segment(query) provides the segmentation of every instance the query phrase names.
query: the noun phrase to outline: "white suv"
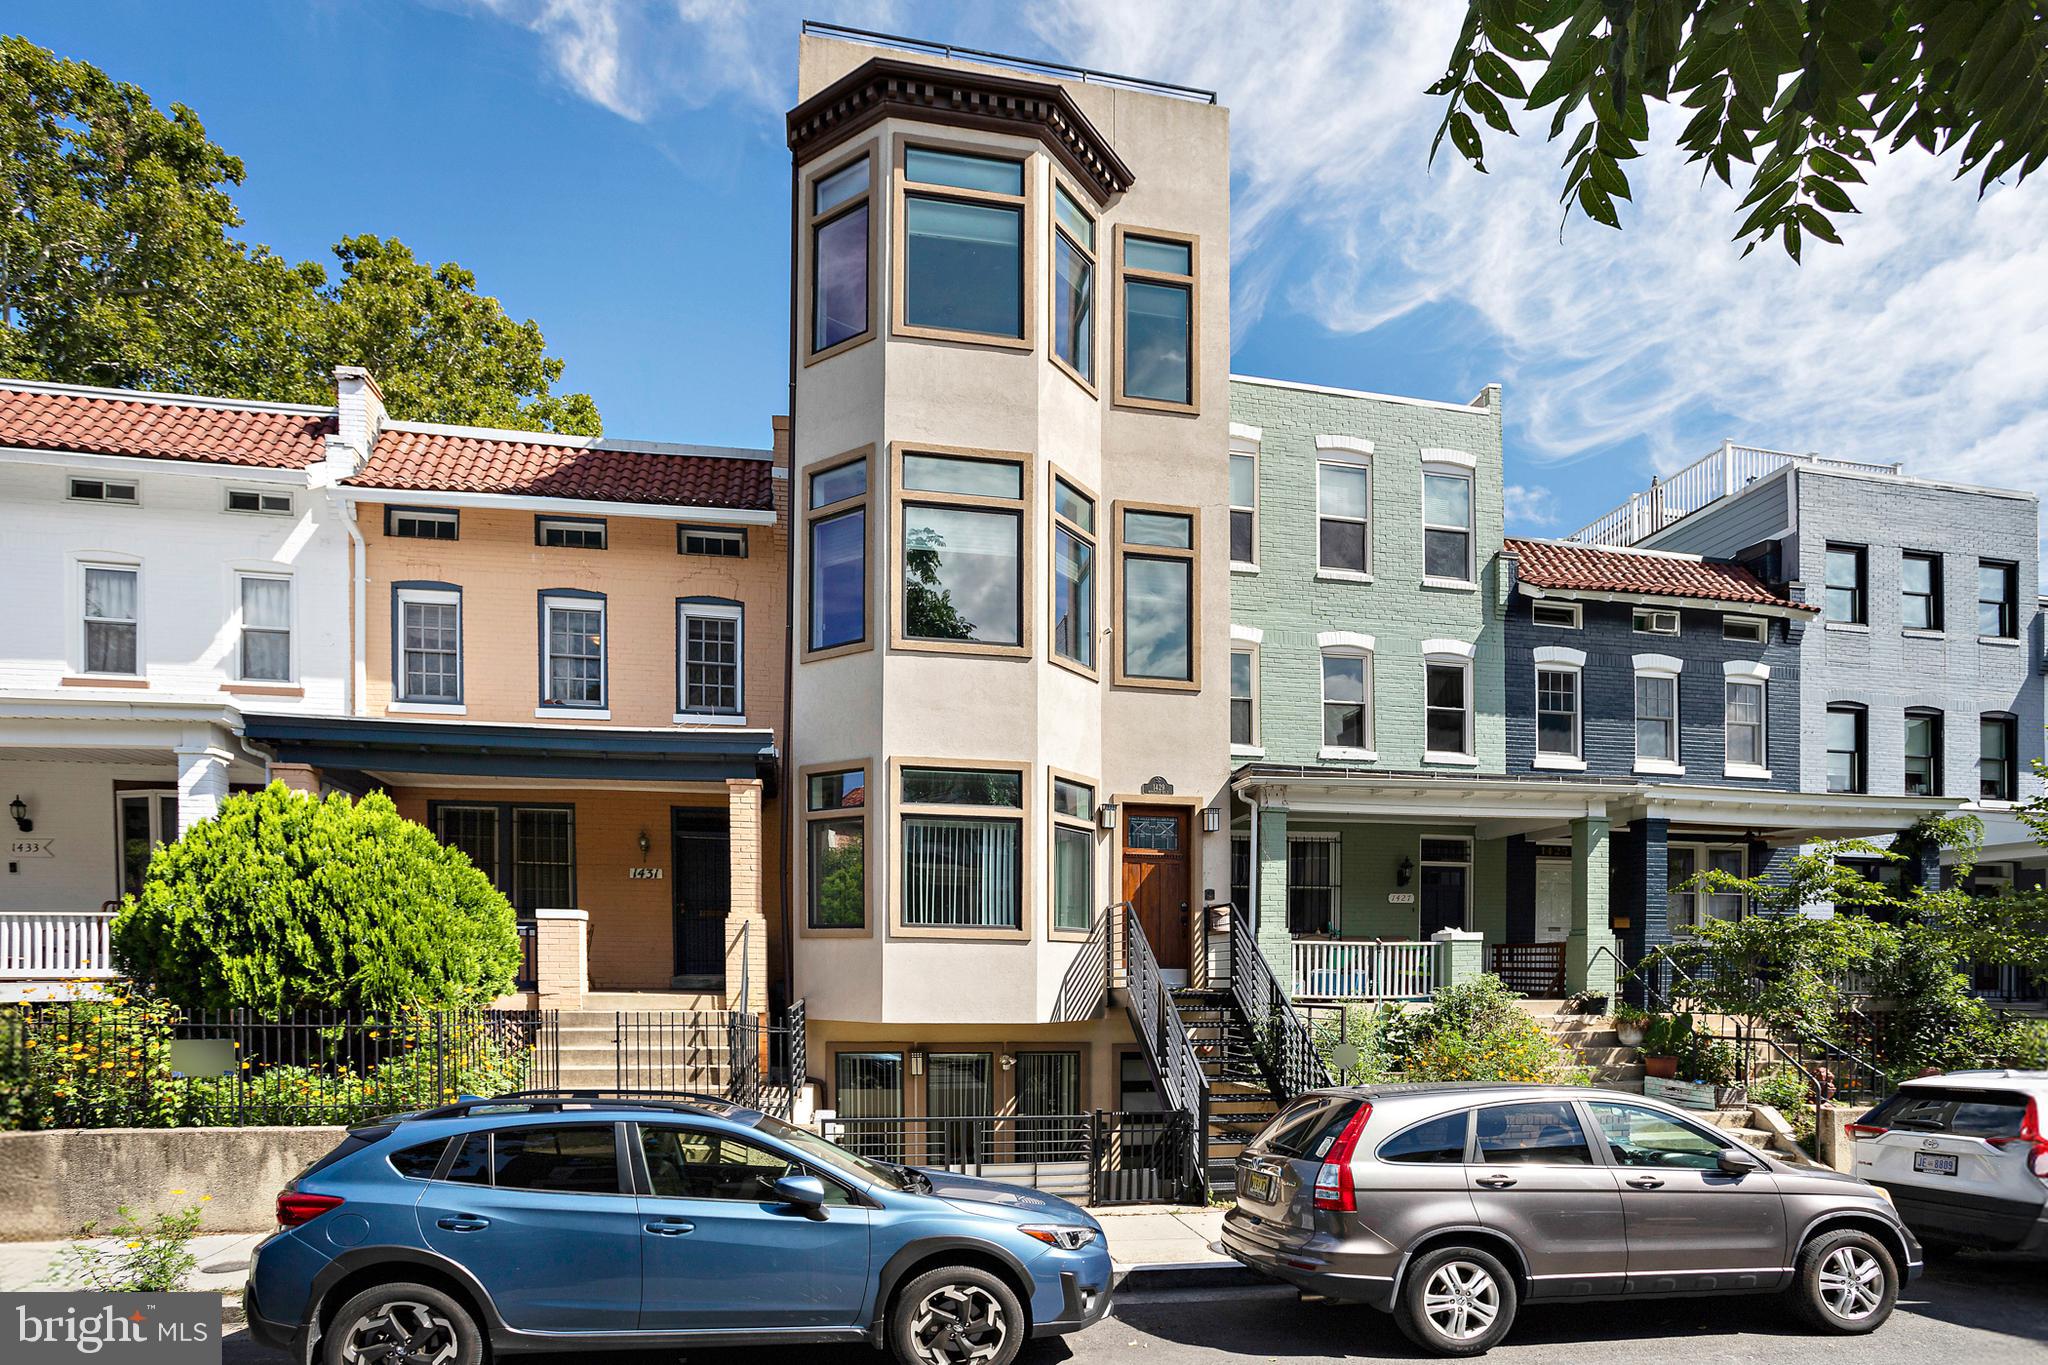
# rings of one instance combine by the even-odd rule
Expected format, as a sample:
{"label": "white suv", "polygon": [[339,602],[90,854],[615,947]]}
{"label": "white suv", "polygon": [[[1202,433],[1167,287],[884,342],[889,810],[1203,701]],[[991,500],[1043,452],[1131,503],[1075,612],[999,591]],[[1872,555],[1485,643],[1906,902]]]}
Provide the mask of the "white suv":
{"label": "white suv", "polygon": [[1958,1072],[1906,1082],[1896,1094],[1847,1128],[1856,1141],[1855,1175],[1889,1192],[1901,1217],[1917,1234],[1931,1257],[1964,1247],[2016,1252],[2048,1252],[2048,1134],[2042,1122],[2048,1111],[2048,1071],[1987,1070]]}

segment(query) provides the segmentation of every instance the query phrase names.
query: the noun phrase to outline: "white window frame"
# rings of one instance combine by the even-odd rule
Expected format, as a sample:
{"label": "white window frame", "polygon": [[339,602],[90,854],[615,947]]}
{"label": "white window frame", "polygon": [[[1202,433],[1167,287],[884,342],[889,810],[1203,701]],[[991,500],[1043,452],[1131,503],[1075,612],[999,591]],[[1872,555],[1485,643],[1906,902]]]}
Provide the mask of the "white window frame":
{"label": "white window frame", "polygon": [[[230,487],[223,491],[223,511],[238,515],[289,516],[295,512],[295,499],[289,490],[280,490],[240,487]],[[256,499],[257,506],[237,508],[232,504],[237,495]],[[281,500],[282,507],[265,506],[266,501]]]}
{"label": "white window frame", "polygon": [[[132,507],[140,506],[138,481],[130,479],[112,479],[81,475],[67,476],[66,489],[66,498],[73,501],[90,502],[101,505]],[[107,488],[127,488],[130,496],[123,498],[109,498],[104,495]],[[78,490],[81,485],[95,485],[102,491],[92,495],[81,494]]]}
{"label": "white window frame", "polygon": [[[1744,661],[1725,661],[1723,665],[1724,681],[1723,721],[1724,741],[1724,775],[1731,778],[1758,779],[1768,780],[1772,775],[1768,763],[1768,713],[1770,668],[1760,662]],[[1737,687],[1755,689],[1758,695],[1757,753],[1761,762],[1754,764],[1736,762],[1729,756],[1731,727],[1729,722],[1730,702]]]}
{"label": "white window frame", "polygon": [[[1631,723],[1632,742],[1636,749],[1633,772],[1664,776],[1682,776],[1685,772],[1682,749],[1682,726],[1680,677],[1685,663],[1672,655],[1639,654],[1632,657],[1633,674],[1632,683]],[[1646,758],[1640,753],[1640,710],[1637,688],[1645,678],[1669,681],[1672,696],[1671,737],[1671,755],[1670,759]]]}
{"label": "white window frame", "polygon": [[[1251,742],[1247,744],[1231,743],[1231,757],[1264,757],[1260,719],[1260,677],[1262,658],[1262,630],[1233,624],[1231,628],[1230,652],[1233,657],[1241,653],[1249,655],[1251,672],[1249,698],[1251,710]],[[1237,698],[1233,690],[1229,700],[1234,704]]]}
{"label": "white window frame", "polygon": [[[146,630],[144,603],[144,567],[141,560],[108,555],[83,555],[74,559],[71,589],[73,595],[70,612],[73,662],[77,676],[133,679],[147,677]],[[136,614],[134,619],[136,668],[133,672],[117,673],[91,671],[87,667],[85,600],[86,571],[90,569],[128,572],[135,575]],[[118,618],[93,618],[99,621],[118,622]]]}
{"label": "white window frame", "polygon": [[[1667,932],[1695,929],[1701,921],[1700,900],[1707,895],[1729,895],[1734,893],[1709,893],[1698,891],[1682,892],[1667,884]],[[1749,850],[1745,844],[1722,841],[1699,842],[1688,840],[1667,842],[1667,880],[1669,852],[1674,849],[1690,850],[1694,857],[1694,871],[1696,876],[1708,870],[1709,857],[1712,852],[1733,849],[1741,855],[1743,871],[1740,875],[1746,878],[1750,875]],[[1686,922],[1678,924],[1671,914],[1670,904],[1675,901],[1682,901],[1686,908]],[[1738,920],[1746,916],[1749,910],[1746,898],[1737,898],[1743,900],[1733,918]]]}
{"label": "white window frame", "polygon": [[1767,644],[1769,635],[1769,623],[1766,618],[1740,615],[1725,615],[1722,624],[1722,637],[1725,641],[1759,644]]}
{"label": "white window frame", "polygon": [[[1533,651],[1535,728],[1532,735],[1531,768],[1546,770],[1586,771],[1583,736],[1585,701],[1583,687],[1583,673],[1587,657],[1585,651],[1561,646],[1540,646]],[[1545,673],[1569,676],[1572,683],[1572,748],[1569,754],[1546,753],[1542,749],[1542,680]]]}
{"label": "white window frame", "polygon": [[[1373,583],[1372,472],[1370,460],[1319,453],[1316,469],[1316,517],[1317,577],[1326,580],[1366,583]],[[1322,497],[1325,473],[1332,470],[1354,471],[1365,481],[1365,514],[1361,517],[1330,515],[1323,510]],[[1321,559],[1321,527],[1325,522],[1359,526],[1363,534],[1361,568],[1324,565]]]}
{"label": "white window frame", "polygon": [[[1682,616],[1678,609],[1642,606],[1632,609],[1631,627],[1634,633],[1678,637],[1682,630]],[[1670,630],[1658,628],[1659,618],[1668,617],[1670,621]]]}
{"label": "white window frame", "polygon": [[[678,526],[678,554],[687,556],[720,559],[746,559],[749,553],[748,535],[744,528],[683,526]],[[688,549],[687,544],[693,537],[703,542],[737,546],[737,553],[730,554]]]}
{"label": "white window frame", "polygon": [[[610,548],[608,520],[604,518],[572,517],[544,517],[536,520],[536,542],[540,547],[588,551],[605,551]],[[549,532],[572,532],[580,536],[588,536],[594,531],[599,539],[599,544],[554,544],[547,539]]]}
{"label": "white window frame", "polygon": [[[1230,500],[1226,515],[1233,520],[1237,513],[1247,513],[1251,520],[1251,558],[1247,560],[1230,559],[1230,570],[1234,573],[1256,574],[1259,570],[1260,539],[1259,482],[1262,431],[1255,428],[1245,428],[1233,423],[1231,429],[1229,453],[1232,468],[1239,458],[1251,461],[1252,475],[1252,501],[1247,505]],[[1227,521],[1226,532],[1232,530]]]}
{"label": "white window frame", "polygon": [[[1478,511],[1476,458],[1460,451],[1425,448],[1422,452],[1422,476],[1419,493],[1421,501],[1422,549],[1424,568],[1421,582],[1427,587],[1472,591],[1477,590],[1477,523]],[[1428,480],[1432,477],[1461,478],[1467,485],[1468,522],[1461,526],[1432,522],[1428,519],[1427,500]],[[1427,536],[1433,530],[1463,532],[1467,548],[1465,572],[1462,578],[1451,578],[1428,574],[1427,569]]]}
{"label": "white window frame", "polygon": [[[559,596],[544,594],[541,599],[540,638],[542,704],[536,708],[536,718],[545,718],[567,713],[591,719],[609,719],[609,660],[608,597]],[[552,646],[551,616],[556,610],[590,611],[594,609],[599,615],[599,645],[598,656],[600,695],[598,703],[560,701],[553,697]]]}
{"label": "white window frame", "polygon": [[[467,713],[464,701],[465,672],[462,592],[458,589],[429,589],[400,587],[395,592],[394,613],[393,700],[387,708],[392,711],[458,715]],[[456,642],[455,661],[456,695],[453,701],[426,699],[408,699],[405,694],[405,608],[410,604],[454,606],[456,614]]]}
{"label": "white window frame", "polygon": [[[1326,631],[1318,634],[1318,699],[1316,731],[1319,738],[1318,758],[1377,762],[1375,713],[1376,691],[1376,639],[1373,635],[1344,631]],[[1363,694],[1361,724],[1362,747],[1330,745],[1324,741],[1326,707],[1331,704],[1327,692],[1327,676],[1324,671],[1324,660],[1332,657],[1357,658],[1363,660]]]}
{"label": "white window frame", "polygon": [[[741,604],[684,602],[678,603],[677,622],[677,710],[672,720],[678,724],[710,724],[732,726],[746,726],[745,609]],[[736,707],[731,711],[688,710],[683,704],[688,688],[687,631],[691,619],[731,621],[735,624],[735,685]]]}
{"label": "white window frame", "polygon": [[[1583,628],[1583,606],[1580,602],[1537,599],[1531,602],[1531,625],[1541,628],[1564,630],[1577,630]],[[1544,610],[1563,611],[1570,619],[1564,622],[1541,620],[1538,613]]]}
{"label": "white window frame", "polygon": [[[417,539],[437,543],[460,540],[460,512],[455,509],[394,507],[387,510],[387,538]],[[399,523],[411,521],[417,524],[449,525],[457,533],[448,537],[407,535],[398,530]]]}
{"label": "white window frame", "polygon": [[[235,633],[233,676],[237,682],[257,686],[293,686],[298,680],[298,625],[297,618],[298,596],[291,574],[271,569],[237,569],[233,575],[233,617]],[[287,625],[282,629],[286,637],[287,670],[284,678],[254,678],[246,673],[246,635],[251,628],[245,618],[245,600],[243,584],[251,579],[284,582],[287,594]],[[276,628],[262,627],[263,632],[275,633]]]}
{"label": "white window frame", "polygon": [[[1421,647],[1424,665],[1424,763],[1476,768],[1478,762],[1476,751],[1475,645],[1462,641],[1434,639],[1423,641]],[[1429,705],[1427,697],[1427,676],[1430,667],[1456,667],[1463,675],[1463,751],[1430,750],[1427,746]]]}

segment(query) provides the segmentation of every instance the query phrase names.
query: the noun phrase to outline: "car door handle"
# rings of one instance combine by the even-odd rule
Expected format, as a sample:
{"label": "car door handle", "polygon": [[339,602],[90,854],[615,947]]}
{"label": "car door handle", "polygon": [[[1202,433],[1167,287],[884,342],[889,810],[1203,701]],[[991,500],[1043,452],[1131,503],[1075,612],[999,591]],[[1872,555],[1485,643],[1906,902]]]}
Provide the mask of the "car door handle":
{"label": "car door handle", "polygon": [[1665,1182],[1660,1178],[1653,1176],[1641,1176],[1628,1179],[1624,1182],[1633,1188],[1647,1190],[1661,1188]]}
{"label": "car door handle", "polygon": [[1491,1189],[1502,1189],[1510,1187],[1518,1183],[1514,1178],[1504,1175],[1492,1175],[1477,1178],[1475,1184]]}
{"label": "car door handle", "polygon": [[659,1236],[680,1236],[694,1231],[694,1223],[677,1220],[647,1223],[643,1226],[648,1233]]}
{"label": "car door handle", "polygon": [[489,1219],[471,1215],[458,1215],[440,1218],[436,1226],[446,1230],[461,1232],[481,1230],[486,1228],[491,1224]]}

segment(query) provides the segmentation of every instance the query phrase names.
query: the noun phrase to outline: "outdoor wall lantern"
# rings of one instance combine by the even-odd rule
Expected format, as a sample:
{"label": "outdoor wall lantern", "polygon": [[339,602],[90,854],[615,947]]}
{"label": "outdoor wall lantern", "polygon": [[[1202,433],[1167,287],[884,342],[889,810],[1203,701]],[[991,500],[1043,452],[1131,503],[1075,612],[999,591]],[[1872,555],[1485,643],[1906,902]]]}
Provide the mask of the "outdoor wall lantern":
{"label": "outdoor wall lantern", "polygon": [[1104,830],[1113,830],[1116,825],[1116,816],[1118,808],[1115,803],[1104,803],[1098,806],[1098,815],[1099,827]]}
{"label": "outdoor wall lantern", "polygon": [[914,1076],[920,1076],[924,1074],[924,1067],[925,1055],[922,1051],[912,1050],[908,1053],[909,1072]]}
{"label": "outdoor wall lantern", "polygon": [[1016,1059],[1013,1055],[1005,1053],[1000,1056],[999,1063],[1001,1070],[1008,1072],[1014,1069],[1016,1065]]}
{"label": "outdoor wall lantern", "polygon": [[1214,806],[1203,809],[1203,830],[1207,833],[1214,833],[1219,831],[1221,826],[1221,810]]}
{"label": "outdoor wall lantern", "polygon": [[9,808],[10,813],[19,831],[23,833],[27,833],[33,831],[33,822],[28,816],[28,807],[24,800],[18,795],[11,802]]}
{"label": "outdoor wall lantern", "polygon": [[638,834],[637,843],[639,851],[643,857],[648,854],[650,847],[650,838],[643,828]]}
{"label": "outdoor wall lantern", "polygon": [[1414,867],[1412,859],[1404,856],[1396,870],[1397,886],[1404,887],[1409,885],[1413,875]]}

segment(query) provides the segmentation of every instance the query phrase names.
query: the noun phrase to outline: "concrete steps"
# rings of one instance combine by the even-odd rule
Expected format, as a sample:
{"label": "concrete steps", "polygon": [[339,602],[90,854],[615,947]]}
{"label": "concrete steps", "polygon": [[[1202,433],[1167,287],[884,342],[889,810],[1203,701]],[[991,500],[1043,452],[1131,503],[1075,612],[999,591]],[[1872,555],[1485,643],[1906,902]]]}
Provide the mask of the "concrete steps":
{"label": "concrete steps", "polygon": [[1605,1017],[1564,1013],[1562,1000],[1522,1001],[1523,1006],[1558,1040],[1574,1050],[1582,1064],[1591,1068],[1594,1086],[1641,1093],[1644,1071],[1637,1048],[1623,1046],[1610,1021]]}

